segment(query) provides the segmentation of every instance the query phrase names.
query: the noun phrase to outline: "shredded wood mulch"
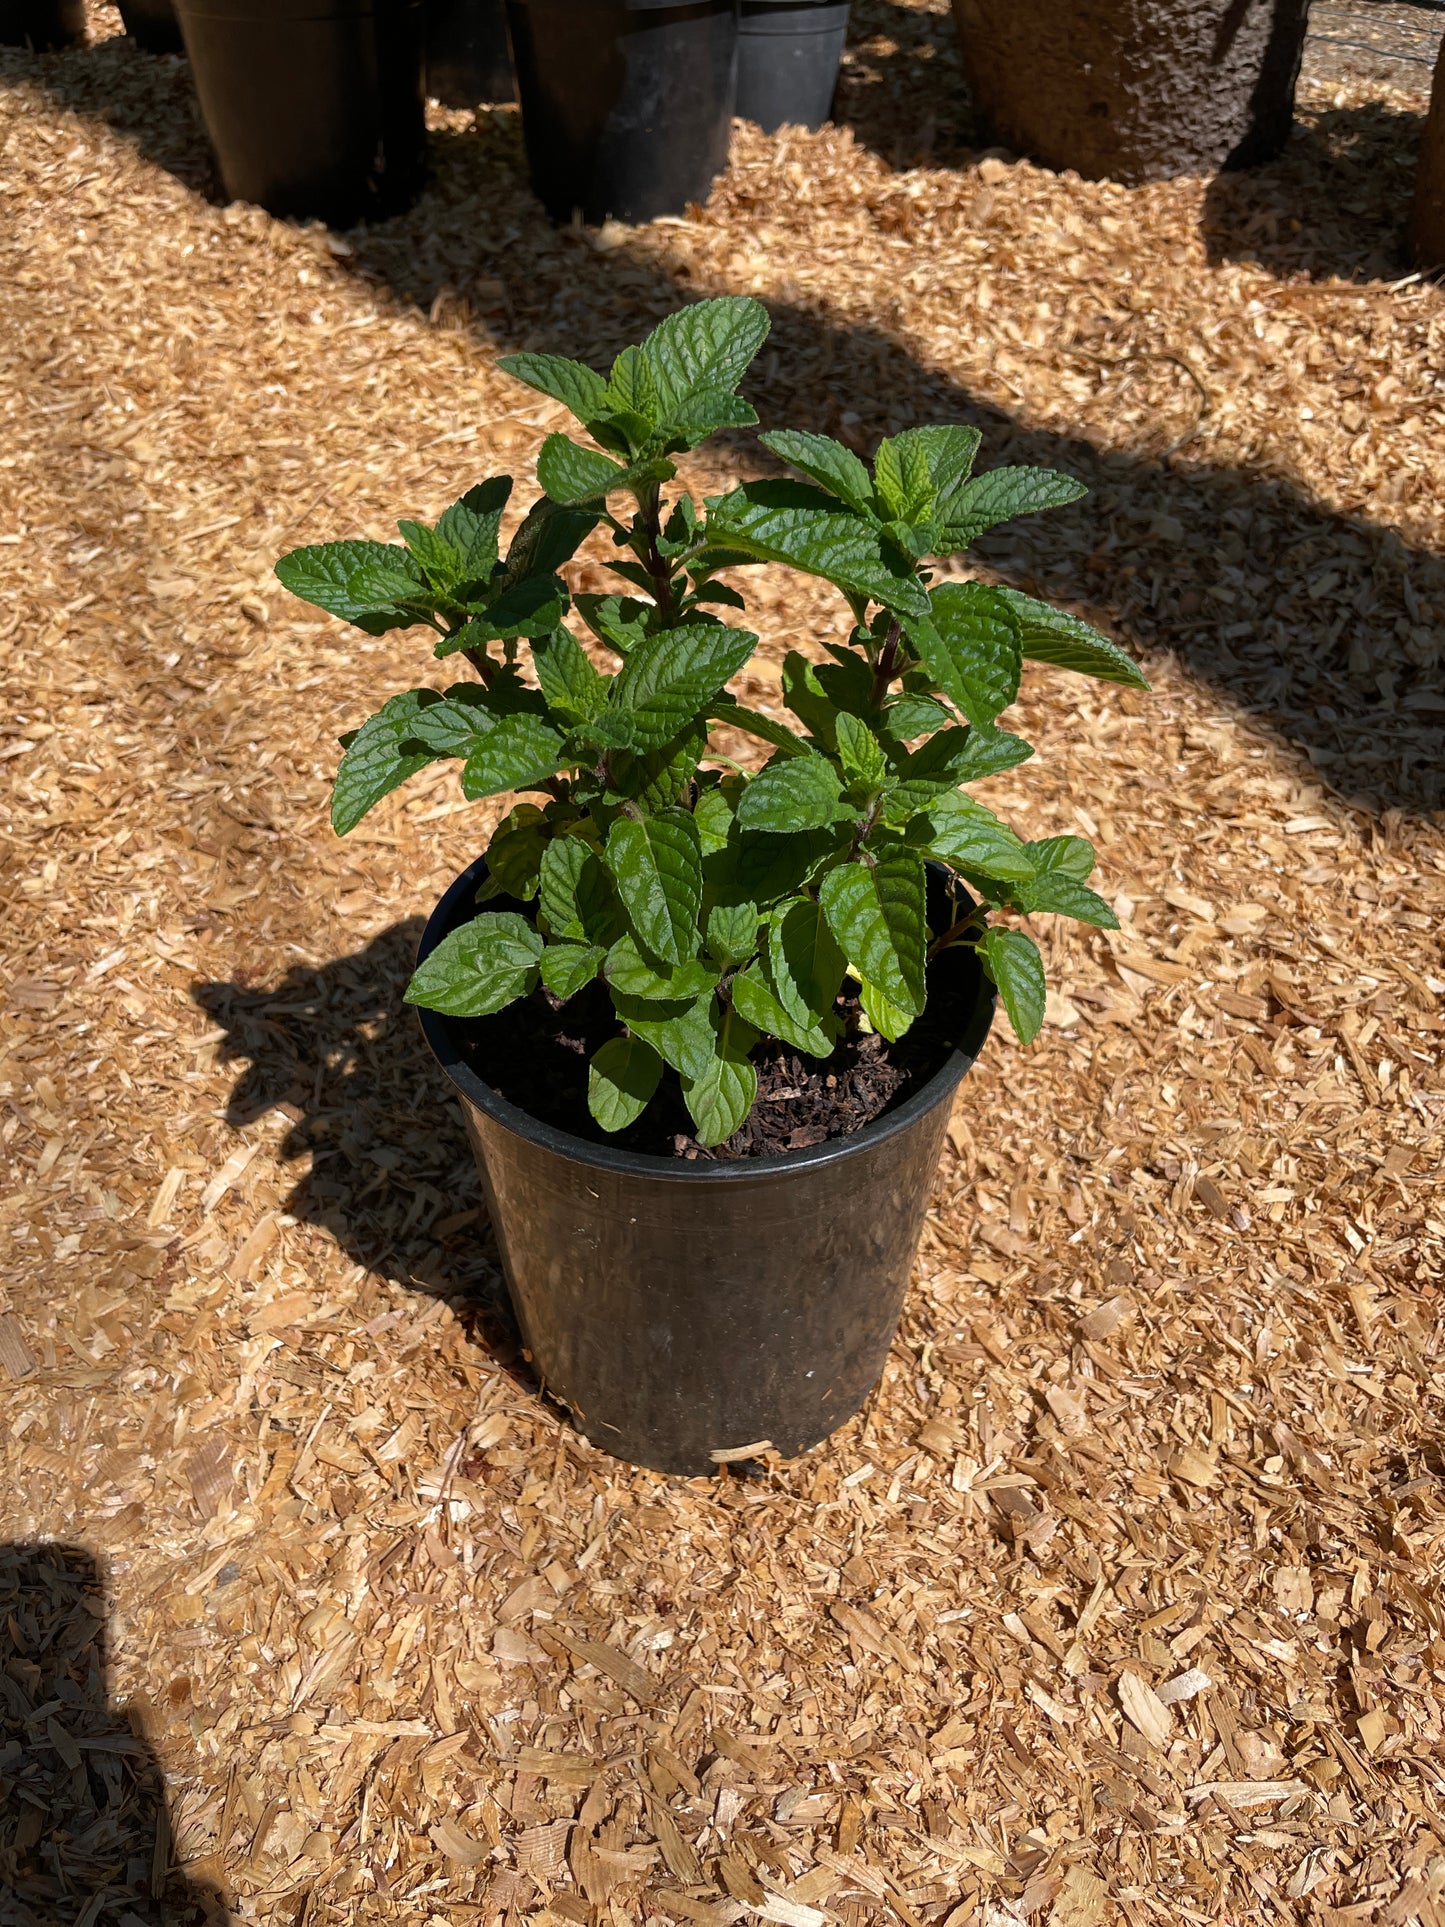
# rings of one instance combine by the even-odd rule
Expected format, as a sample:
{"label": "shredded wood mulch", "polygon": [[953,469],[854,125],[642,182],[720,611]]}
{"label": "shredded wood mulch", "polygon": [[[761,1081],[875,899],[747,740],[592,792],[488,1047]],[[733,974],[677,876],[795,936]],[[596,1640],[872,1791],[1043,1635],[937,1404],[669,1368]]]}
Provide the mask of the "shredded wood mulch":
{"label": "shredded wood mulch", "polygon": [[[0,553],[3,678],[0,1360],[8,1630],[0,1870],[8,1921],[146,1918],[169,1880],[174,1912],[293,1923],[1044,1923],[1432,1923],[1445,1916],[1442,1030],[1445,299],[1398,256],[1424,92],[1312,83],[1289,154],[1254,174],[1121,191],[972,148],[945,16],[866,0],[835,128],[736,139],[734,164],[705,210],[646,228],[554,234],[526,193],[515,114],[438,115],[435,182],[412,215],[342,237],[217,202],[182,63],[143,58],[117,38],[53,58],[4,51]],[[1024,1052],[1000,1025],[962,1091],[901,1333],[866,1413],[803,1460],[687,1484],[626,1468],[589,1444],[537,1395],[508,1326],[466,1141],[400,997],[421,918],[479,843],[445,769],[389,802],[342,844],[325,827],[336,734],[433,665],[414,638],[364,639],[287,602],[268,572],[282,547],[434,512],[471,480],[530,460],[557,413],[495,372],[495,354],[521,343],[601,358],[691,295],[756,290],[776,319],[753,389],[765,419],[827,428],[860,446],[921,417],[978,420],[990,461],[1051,460],[1091,484],[1084,504],[991,542],[986,566],[1103,622],[1146,662],[1149,697],[1034,672],[1019,711],[1040,758],[987,787],[1027,832],[1093,836],[1121,933],[1042,928],[1055,988],[1043,1037]],[[748,581],[770,648],[739,693],[773,703],[781,651],[842,633],[829,593],[766,574]],[[711,489],[756,458],[726,448],[689,477]]]}

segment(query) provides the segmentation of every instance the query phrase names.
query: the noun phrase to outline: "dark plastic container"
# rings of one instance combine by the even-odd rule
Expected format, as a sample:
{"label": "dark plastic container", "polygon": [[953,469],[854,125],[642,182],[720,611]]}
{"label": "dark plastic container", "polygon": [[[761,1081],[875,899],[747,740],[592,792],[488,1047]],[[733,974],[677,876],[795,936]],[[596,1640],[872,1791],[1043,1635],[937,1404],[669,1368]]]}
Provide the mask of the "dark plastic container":
{"label": "dark plastic container", "polygon": [[555,221],[644,221],[703,202],[726,161],[736,91],[737,0],[705,0],[689,6],[657,4],[655,0],[507,0],[507,17],[532,187]]}
{"label": "dark plastic container", "polygon": [[85,37],[85,16],[83,0],[0,0],[0,45],[27,47],[34,51],[50,51],[81,43]]}
{"label": "dark plastic container", "polygon": [[806,0],[806,4],[791,4],[786,0],[743,0],[740,12],[737,113],[771,134],[786,123],[816,130],[829,119],[848,27],[849,0]]}
{"label": "dark plastic container", "polygon": [[172,0],[117,0],[125,32],[142,51],[154,54],[179,54],[184,52],[184,42]]}
{"label": "dark plastic container", "polygon": [[426,92],[450,108],[470,108],[482,103],[513,102],[515,95],[503,0],[429,0],[427,11]]}
{"label": "dark plastic container", "polygon": [[[827,1437],[859,1409],[878,1380],[899,1319],[954,1093],[979,1052],[992,1020],[996,994],[970,953],[956,958],[956,1051],[931,1081],[898,1109],[850,1137],[769,1160],[692,1163],[613,1149],[546,1126],[502,1098],[474,1071],[463,1048],[463,1026],[437,1012],[419,1012],[427,1041],[460,1096],[515,1312],[527,1347],[547,1389],[567,1405],[589,1440],[619,1457],[670,1474],[699,1477],[748,1446],[795,1455]],[[482,858],[459,877],[432,914],[419,949],[422,957],[475,913],[475,893],[486,872]]]}
{"label": "dark plastic container", "polygon": [[177,8],[199,100],[226,191],[232,198],[254,202],[279,215],[321,218],[339,226],[399,211],[415,196],[425,175],[424,20],[421,0],[178,0]]}

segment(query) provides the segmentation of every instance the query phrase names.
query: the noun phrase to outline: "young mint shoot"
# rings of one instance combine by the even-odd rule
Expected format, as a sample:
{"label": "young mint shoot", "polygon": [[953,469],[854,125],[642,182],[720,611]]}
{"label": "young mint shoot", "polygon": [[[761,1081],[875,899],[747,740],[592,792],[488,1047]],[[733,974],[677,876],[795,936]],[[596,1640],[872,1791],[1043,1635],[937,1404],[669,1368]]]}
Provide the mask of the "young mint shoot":
{"label": "young mint shoot", "polygon": [[[1148,686],[1129,656],[1082,622],[1014,590],[935,576],[929,567],[1015,515],[1069,503],[1084,492],[1069,476],[1030,467],[973,472],[979,432],[951,424],[914,428],[881,443],[871,466],[829,437],[785,429],[759,438],[799,479],[751,481],[698,505],[676,482],[675,459],[718,431],[757,423],[738,386],[770,326],[755,299],[705,299],[675,313],[603,374],[559,356],[519,353],[499,365],[572,412],[588,440],[549,434],[536,462],[542,492],[502,555],[498,536],[513,482],[500,476],[469,489],[434,525],[400,522],[402,545],[350,540],[292,551],[276,567],[289,591],[368,632],[429,627],[437,658],[461,658],[469,679],[399,692],[346,739],[331,811],[341,835],[428,763],[456,758],[465,798],[525,793],[492,835],[480,897],[527,907],[485,910],[445,939],[415,971],[407,1001],[464,1018],[494,1013],[542,988],[563,1001],[600,977],[618,1014],[618,1033],[591,1060],[588,1105],[603,1130],[622,1130],[644,1111],[668,1066],[677,1075],[701,1145],[719,1145],[741,1126],[757,1094],[752,1052],[765,1037],[824,1060],[842,1034],[844,977],[856,978],[867,1024],[894,1041],[923,1013],[929,957],[950,943],[973,946],[1023,1043],[1041,1026],[1046,990],[1038,946],[1010,918],[1049,912],[1116,928],[1109,906],[1087,886],[1095,852],[1076,835],[1025,842],[966,787],[1026,760],[1031,747],[999,726],[1029,659],[1141,689]],[[744,598],[717,575],[761,562],[783,563],[835,585],[852,611],[852,635],[818,664],[792,651],[782,670],[788,723],[745,707],[727,692],[759,641],[735,620]],[[562,571],[599,524],[610,533],[616,594],[571,594]],[[709,749],[713,724],[754,736],[771,754],[752,776]],[[927,863],[963,881],[944,928],[929,925]],[[615,661],[607,673],[579,640],[579,622]]]}

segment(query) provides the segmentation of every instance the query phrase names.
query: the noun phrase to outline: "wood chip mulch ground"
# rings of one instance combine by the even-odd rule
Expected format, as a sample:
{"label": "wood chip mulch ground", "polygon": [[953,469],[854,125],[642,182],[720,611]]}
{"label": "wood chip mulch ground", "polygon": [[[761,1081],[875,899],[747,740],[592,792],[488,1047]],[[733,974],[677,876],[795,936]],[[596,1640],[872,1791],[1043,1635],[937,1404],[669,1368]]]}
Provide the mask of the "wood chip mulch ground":
{"label": "wood chip mulch ground", "polygon": [[[435,117],[436,179],[412,215],[342,237],[218,201],[182,63],[137,55],[100,11],[91,48],[39,60],[6,50],[0,181],[1,1127],[7,1180],[0,1206],[0,1617],[0,1922],[85,1927],[193,1913],[283,1923],[781,1923],[883,1927],[1300,1922],[1398,1927],[1445,1920],[1445,1202],[1442,1197],[1445,298],[1398,256],[1428,68],[1383,85],[1309,77],[1289,153],[1254,174],[1125,190],[1057,176],[973,145],[946,14],[860,4],[838,124],[815,136],[737,131],[734,165],[705,210],[646,228],[555,234],[528,196],[511,112]],[[528,464],[555,413],[493,366],[521,342],[601,359],[690,296],[755,290],[776,322],[751,388],[766,420],[827,428],[860,446],[920,418],[979,421],[989,462],[1046,460],[1089,482],[1081,506],[992,541],[984,565],[1101,621],[1142,656],[1149,697],[1035,672],[1019,711],[1040,758],[987,788],[1027,831],[1090,834],[1121,933],[1042,932],[1057,989],[1038,1045],[996,1033],[956,1112],[904,1325],[876,1398],[834,1441],[753,1477],[677,1483],[615,1463],[536,1396],[508,1330],[464,1136],[400,996],[420,918],[478,844],[445,768],[337,843],[325,825],[336,734],[433,666],[416,640],[360,638],[286,600],[269,571],[283,547],[434,512],[481,475]],[[829,593],[761,575],[752,602],[773,639],[745,695],[773,703],[780,654],[841,632]],[[709,488],[754,459],[740,443],[689,474]]]}

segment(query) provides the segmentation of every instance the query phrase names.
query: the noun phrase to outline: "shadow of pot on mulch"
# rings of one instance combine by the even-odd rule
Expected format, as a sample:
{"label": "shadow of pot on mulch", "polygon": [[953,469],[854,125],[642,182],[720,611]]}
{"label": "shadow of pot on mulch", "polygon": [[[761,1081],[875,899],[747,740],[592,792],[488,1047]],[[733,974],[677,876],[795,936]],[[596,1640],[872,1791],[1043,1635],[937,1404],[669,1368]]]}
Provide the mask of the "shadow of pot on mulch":
{"label": "shadow of pot on mulch", "polygon": [[522,1381],[528,1377],[460,1114],[422,1036],[416,1013],[402,1002],[424,922],[419,916],[396,923],[356,951],[314,967],[296,965],[269,988],[238,980],[194,984],[192,1000],[225,1035],[218,1047],[222,1063],[245,1064],[230,1093],[225,1121],[238,1129],[280,1108],[288,1123],[275,1152],[282,1164],[305,1164],[281,1208],[295,1219],[326,1231],[355,1262],[383,1277],[442,1299],[455,1311],[471,1338]]}

